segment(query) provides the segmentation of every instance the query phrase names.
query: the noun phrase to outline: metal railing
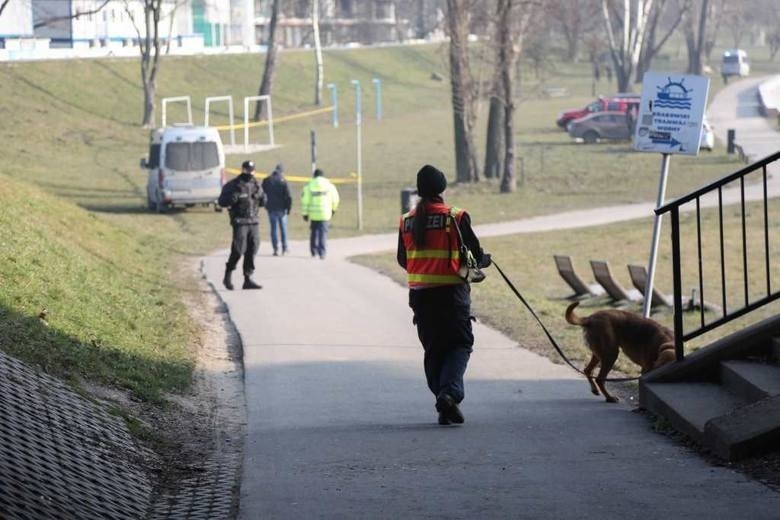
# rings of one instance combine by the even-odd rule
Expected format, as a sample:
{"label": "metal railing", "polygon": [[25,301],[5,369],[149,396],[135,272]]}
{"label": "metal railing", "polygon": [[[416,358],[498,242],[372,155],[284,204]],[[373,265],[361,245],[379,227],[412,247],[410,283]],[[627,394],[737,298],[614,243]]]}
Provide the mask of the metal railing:
{"label": "metal railing", "polygon": [[[658,215],[670,213],[674,304],[674,327],[676,355],[678,360],[684,360],[684,342],[714,329],[780,298],[780,290],[772,287],[770,256],[770,246],[769,199],[767,165],[780,160],[780,151],[751,165],[675,200],[655,210]],[[699,316],[698,325],[694,330],[684,331],[682,281],[682,252],[680,214],[686,204],[695,204],[696,265],[693,269],[698,271]],[[721,316],[705,322],[705,281],[703,272],[702,243],[702,206],[716,207],[718,223],[717,240],[719,245],[720,289]],[[735,309],[729,309],[727,295],[726,252],[724,241],[724,197],[738,203],[741,228],[738,232],[741,237],[741,274],[745,304]],[[763,265],[759,272],[748,268],[748,238],[746,222],[746,177],[751,176],[761,176],[751,187],[751,198],[761,204],[763,213],[763,257],[758,263]],[[765,277],[765,288],[762,282],[760,296],[750,299],[749,282],[754,277]],[[740,187],[726,190],[726,185],[737,182]]]}

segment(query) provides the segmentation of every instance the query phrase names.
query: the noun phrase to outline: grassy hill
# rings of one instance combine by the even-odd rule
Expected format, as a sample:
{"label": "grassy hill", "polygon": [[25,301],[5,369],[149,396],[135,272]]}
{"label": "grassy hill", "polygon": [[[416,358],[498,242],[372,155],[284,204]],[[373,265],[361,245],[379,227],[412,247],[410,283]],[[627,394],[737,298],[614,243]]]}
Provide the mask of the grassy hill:
{"label": "grassy hill", "polygon": [[92,213],[22,182],[0,175],[0,339],[0,348],[21,359],[41,365],[46,371],[77,383],[82,376],[106,384],[130,389],[139,397],[155,400],[160,398],[162,392],[181,390],[189,385],[192,362],[188,346],[194,332],[181,302],[179,289],[161,276],[158,249],[162,245],[153,239],[140,239],[135,235],[103,221]]}

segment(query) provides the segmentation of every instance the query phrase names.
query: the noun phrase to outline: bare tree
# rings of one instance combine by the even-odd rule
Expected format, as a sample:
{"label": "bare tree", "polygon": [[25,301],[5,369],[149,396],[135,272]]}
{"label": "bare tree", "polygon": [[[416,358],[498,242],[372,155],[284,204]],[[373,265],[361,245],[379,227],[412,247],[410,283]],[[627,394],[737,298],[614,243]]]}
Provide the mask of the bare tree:
{"label": "bare tree", "polygon": [[468,23],[467,0],[447,0],[447,16],[450,39],[449,52],[451,92],[453,115],[456,164],[456,182],[475,182],[479,180],[473,134],[476,116],[469,63],[468,48]]}
{"label": "bare tree", "polygon": [[646,35],[648,16],[655,0],[623,0],[622,8],[617,8],[617,0],[601,0],[602,12],[612,60],[618,84],[618,90],[624,92],[630,91],[632,74],[637,66]]}
{"label": "bare tree", "polygon": [[136,31],[138,37],[141,56],[141,76],[144,94],[142,126],[148,129],[154,125],[155,117],[155,100],[157,85],[157,78],[159,71],[161,55],[160,21],[162,17],[162,8],[163,0],[143,0],[143,24],[136,19],[136,15],[129,2],[125,0],[125,9]]}
{"label": "bare tree", "polygon": [[723,24],[727,29],[732,39],[733,48],[739,48],[744,37],[750,33],[751,26],[755,25],[754,15],[756,6],[749,2],[745,2],[735,3],[729,2],[724,4],[719,18],[723,20]]}
{"label": "bare tree", "polygon": [[503,164],[500,188],[501,193],[509,193],[516,191],[515,160],[515,131],[514,127],[515,105],[515,77],[517,60],[523,48],[524,41],[535,12],[539,5],[534,2],[515,0],[498,0],[496,12],[496,39],[497,57],[496,61],[497,75],[500,79],[501,105],[503,109],[502,119],[503,125]]}
{"label": "bare tree", "polygon": [[766,32],[766,42],[769,48],[770,59],[774,61],[776,56],[780,50],[780,11],[776,7],[776,0],[756,0],[755,11],[761,15],[757,17],[757,25]]}
{"label": "bare tree", "polygon": [[[273,0],[271,16],[269,26],[265,64],[260,86],[258,91],[258,95],[270,95],[275,74],[277,49],[276,35],[280,6],[280,0]],[[254,121],[259,121],[261,116],[265,116],[267,109],[267,103],[263,103],[258,101],[255,106]]]}
{"label": "bare tree", "polygon": [[319,0],[312,0],[312,18],[313,34],[315,50],[316,69],[315,92],[315,105],[319,107],[322,103],[322,91],[324,79],[323,60],[319,26]]}
{"label": "bare tree", "polygon": [[635,82],[641,82],[645,72],[650,68],[653,59],[680,25],[685,11],[688,7],[684,5],[678,13],[673,22],[667,27],[664,35],[658,41],[657,32],[659,28],[660,22],[667,10],[668,0],[658,0],[652,10],[648,23],[647,35],[644,44],[640,53],[640,57],[636,67]]}
{"label": "bare tree", "polygon": [[684,0],[684,4],[687,8],[683,16],[683,23],[688,60],[687,72],[693,74],[702,74],[704,65],[707,41],[707,23],[712,13],[712,4],[710,0]]}
{"label": "bare tree", "polygon": [[566,57],[568,61],[576,62],[579,52],[579,47],[586,34],[594,30],[598,16],[598,3],[593,0],[548,0],[544,5],[548,19],[557,25],[566,42]]}

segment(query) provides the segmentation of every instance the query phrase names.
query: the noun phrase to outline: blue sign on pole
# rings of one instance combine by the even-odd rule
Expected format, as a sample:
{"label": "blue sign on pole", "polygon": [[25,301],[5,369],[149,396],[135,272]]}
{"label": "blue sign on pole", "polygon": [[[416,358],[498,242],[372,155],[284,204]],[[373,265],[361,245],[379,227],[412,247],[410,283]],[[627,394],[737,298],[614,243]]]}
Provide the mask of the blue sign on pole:
{"label": "blue sign on pole", "polygon": [[652,72],[644,74],[642,96],[635,123],[635,133],[634,148],[639,151],[694,155],[698,154],[703,120],[709,86],[709,79],[702,76]]}

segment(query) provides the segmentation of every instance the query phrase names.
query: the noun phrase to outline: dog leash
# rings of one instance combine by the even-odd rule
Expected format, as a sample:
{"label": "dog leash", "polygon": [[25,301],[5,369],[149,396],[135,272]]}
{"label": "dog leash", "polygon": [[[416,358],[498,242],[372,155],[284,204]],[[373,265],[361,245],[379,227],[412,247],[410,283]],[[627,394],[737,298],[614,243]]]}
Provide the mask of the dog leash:
{"label": "dog leash", "polygon": [[[571,362],[562,350],[545,325],[534,310],[507,276],[496,262],[492,259],[492,265],[494,265],[503,279],[510,289],[526,308],[540,326],[551,344],[563,360],[574,370],[580,374],[588,378],[586,374]],[[638,380],[640,377],[632,377],[630,378],[608,378],[603,381],[609,382],[624,382]]]}

